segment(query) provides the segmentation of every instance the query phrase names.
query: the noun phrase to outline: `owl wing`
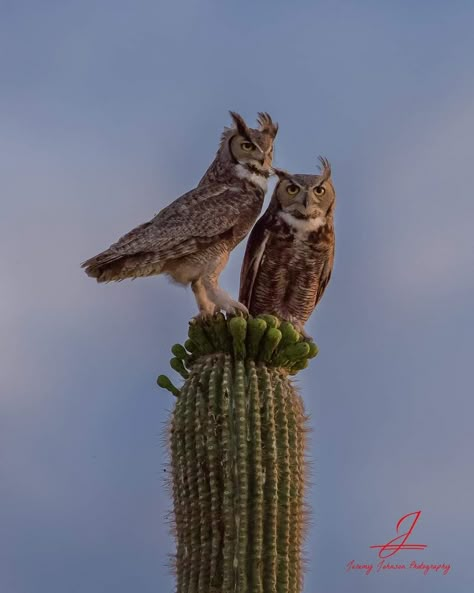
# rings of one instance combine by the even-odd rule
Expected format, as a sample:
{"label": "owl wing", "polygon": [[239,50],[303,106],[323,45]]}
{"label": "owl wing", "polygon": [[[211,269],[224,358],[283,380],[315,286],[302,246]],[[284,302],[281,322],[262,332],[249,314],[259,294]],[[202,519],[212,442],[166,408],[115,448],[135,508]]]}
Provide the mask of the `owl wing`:
{"label": "owl wing", "polygon": [[152,253],[161,259],[181,257],[193,253],[206,244],[212,243],[220,236],[232,229],[245,209],[251,208],[254,202],[252,195],[222,184],[209,184],[197,188],[185,194],[163,209],[151,220],[131,230],[105,251],[83,263],[82,267],[92,270],[98,266],[102,266],[124,257],[147,253]]}
{"label": "owl wing", "polygon": [[326,288],[330,280],[332,272],[334,260],[334,243],[331,244],[328,254],[323,264],[319,278],[318,286],[315,299],[314,308],[315,308],[321,299]]}
{"label": "owl wing", "polygon": [[251,206],[254,201],[254,197],[239,190],[241,189],[219,184],[210,184],[199,187],[184,195],[158,213],[151,222],[153,233],[156,237],[155,244],[157,248],[177,246],[184,241],[195,239],[196,242],[211,241],[228,231],[236,224],[242,211]]}
{"label": "owl wing", "polygon": [[247,244],[244,259],[241,270],[240,281],[239,301],[249,308],[252,300],[253,291],[263,257],[264,257],[266,248],[271,232],[268,228],[267,213],[265,213],[258,221],[250,234]]}

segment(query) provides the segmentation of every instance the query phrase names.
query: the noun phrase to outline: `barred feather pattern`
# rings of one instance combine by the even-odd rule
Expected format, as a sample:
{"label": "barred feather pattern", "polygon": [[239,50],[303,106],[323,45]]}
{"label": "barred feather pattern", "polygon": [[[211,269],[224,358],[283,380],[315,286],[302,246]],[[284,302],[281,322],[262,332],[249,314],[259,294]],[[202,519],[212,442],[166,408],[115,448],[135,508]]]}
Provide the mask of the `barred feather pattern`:
{"label": "barred feather pattern", "polygon": [[250,231],[262,208],[273,157],[273,142],[278,128],[268,114],[260,113],[258,119],[259,129],[250,128],[239,114],[231,112],[234,125],[224,131],[216,157],[196,188],[186,193],[164,208],[152,219],[132,229],[104,251],[84,262],[82,266],[87,274],[100,282],[120,281],[126,279],[162,274],[166,274],[176,282],[185,285],[191,284],[201,314],[211,314],[218,310],[229,312],[239,309],[246,312],[246,308],[219,287],[218,278],[227,263],[230,253]]}
{"label": "barred feather pattern", "polygon": [[[323,176],[293,175],[282,172],[267,210],[255,225],[248,239],[241,275],[239,300],[246,305],[252,315],[270,313],[297,324],[299,328],[303,327],[320,301],[330,280],[334,262],[335,244],[334,217],[335,193],[330,177],[330,164],[323,160]],[[282,194],[290,183],[301,187],[302,199],[293,201],[287,196]],[[326,190],[320,199],[310,190],[322,182]]]}

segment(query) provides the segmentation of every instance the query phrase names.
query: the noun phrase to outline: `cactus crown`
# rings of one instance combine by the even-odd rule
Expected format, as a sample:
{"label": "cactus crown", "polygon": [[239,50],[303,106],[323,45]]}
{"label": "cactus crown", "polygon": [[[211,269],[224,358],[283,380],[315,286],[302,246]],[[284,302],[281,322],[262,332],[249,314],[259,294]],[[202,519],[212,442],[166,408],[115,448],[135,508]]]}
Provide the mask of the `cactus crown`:
{"label": "cactus crown", "polygon": [[[174,356],[170,361],[170,366],[186,380],[194,364],[203,356],[219,353],[230,354],[237,360],[253,361],[271,367],[278,368],[282,373],[293,375],[308,366],[309,360],[318,354],[318,349],[314,341],[303,337],[290,322],[283,321],[272,315],[261,315],[254,317],[231,316],[227,317],[219,313],[210,318],[194,319],[189,324],[188,338],[183,345],[175,344],[171,349]],[[157,382],[159,386],[170,391],[177,396],[180,392],[165,375],[160,375]]]}

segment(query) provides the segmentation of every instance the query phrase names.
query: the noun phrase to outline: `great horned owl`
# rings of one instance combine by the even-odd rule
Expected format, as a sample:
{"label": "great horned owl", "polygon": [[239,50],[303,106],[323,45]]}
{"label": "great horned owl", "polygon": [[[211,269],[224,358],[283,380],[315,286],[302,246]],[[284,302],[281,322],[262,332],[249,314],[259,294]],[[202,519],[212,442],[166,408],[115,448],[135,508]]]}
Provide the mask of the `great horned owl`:
{"label": "great horned owl", "polygon": [[273,157],[273,144],[278,128],[267,113],[258,113],[259,130],[250,128],[239,114],[230,111],[234,126],[224,130],[216,157],[197,187],[179,198],[163,209],[151,220],[133,229],[104,251],[82,264],[87,274],[100,282],[119,281],[124,279],[165,273],[177,282],[185,285],[191,284],[201,314],[211,314],[218,310],[233,312],[237,309],[247,311],[244,306],[230,297],[218,284],[218,279],[229,258],[229,254],[251,229],[262,208]]}
{"label": "great horned owl", "polygon": [[304,326],[320,299],[330,279],[333,265],[335,242],[333,214],[335,205],[335,192],[331,177],[331,170],[328,160],[320,158],[321,170],[319,175],[291,174],[279,169],[274,169],[279,179],[267,210],[257,223],[249,236],[241,274],[239,300],[248,307],[250,314],[272,313],[292,322],[304,333]]}

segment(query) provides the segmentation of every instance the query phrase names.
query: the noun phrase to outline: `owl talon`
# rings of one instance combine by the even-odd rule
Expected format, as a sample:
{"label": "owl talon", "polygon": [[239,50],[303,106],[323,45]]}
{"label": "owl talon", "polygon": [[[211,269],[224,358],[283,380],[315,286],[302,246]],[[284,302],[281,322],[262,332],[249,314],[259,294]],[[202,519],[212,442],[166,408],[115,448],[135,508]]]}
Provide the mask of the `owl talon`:
{"label": "owl talon", "polygon": [[248,315],[248,309],[241,303],[235,300],[233,300],[229,294],[218,286],[206,285],[207,293],[207,297],[215,306],[215,312],[223,311],[227,314],[233,315],[240,314]]}
{"label": "owl talon", "polygon": [[247,307],[238,301],[233,301],[232,303],[234,310],[235,314],[239,313],[239,312],[244,314],[246,316],[250,315],[249,314]]}
{"label": "owl talon", "polygon": [[227,304],[218,305],[217,307],[221,310],[230,315],[239,315],[243,314],[248,315],[248,310],[245,306],[240,303],[236,301],[231,301]]}
{"label": "owl talon", "polygon": [[203,311],[200,311],[197,315],[193,316],[192,319],[198,321],[204,321],[209,319],[213,316],[207,312]]}
{"label": "owl talon", "polygon": [[229,298],[230,299],[220,300],[216,305],[216,310],[221,310],[228,314],[233,315],[243,314],[248,315],[248,309],[241,303],[237,301],[233,300]]}

